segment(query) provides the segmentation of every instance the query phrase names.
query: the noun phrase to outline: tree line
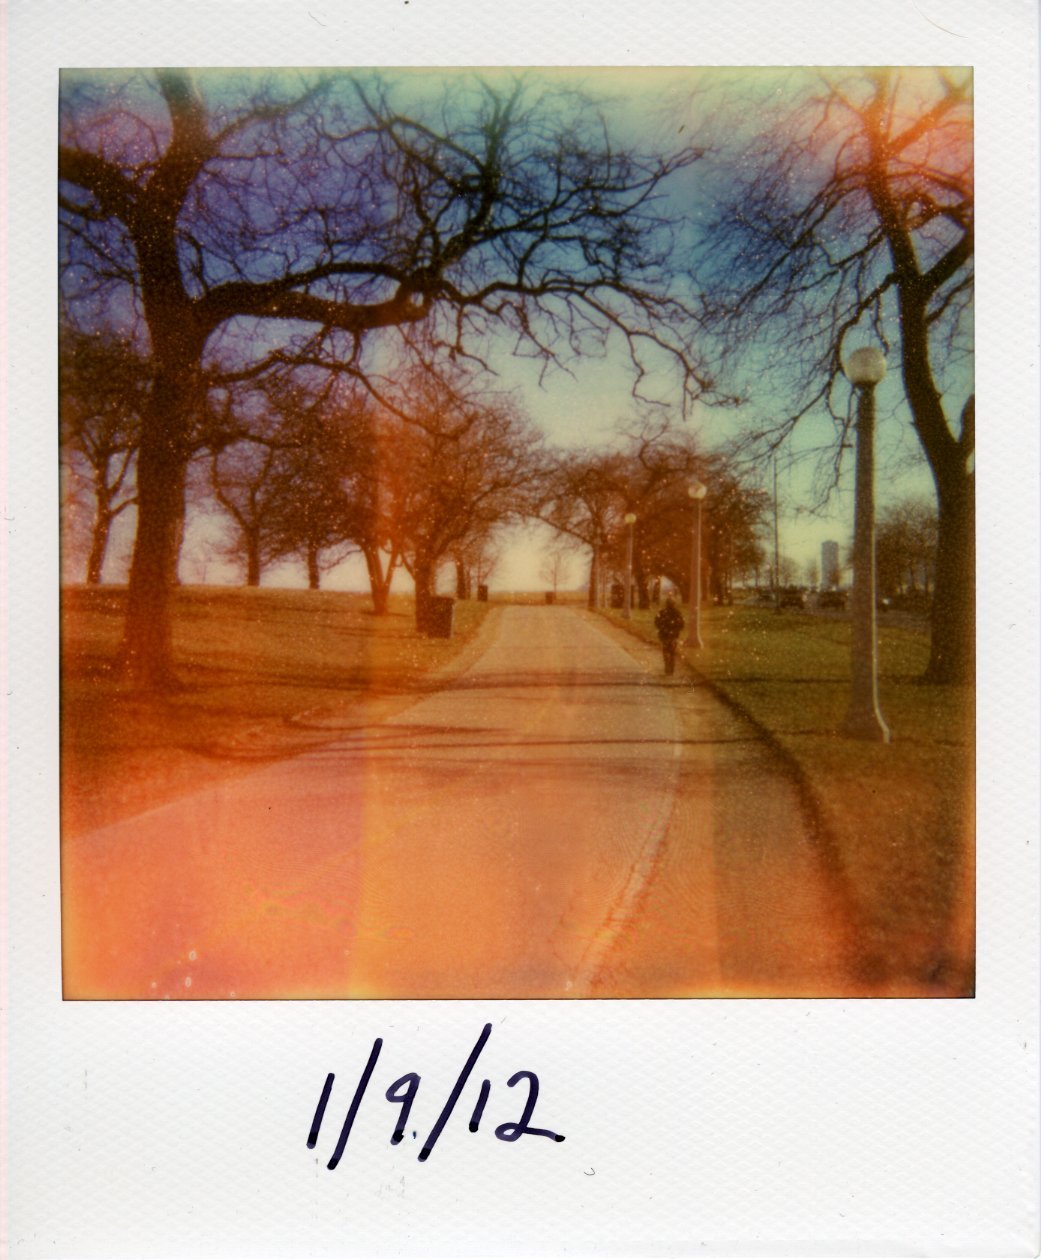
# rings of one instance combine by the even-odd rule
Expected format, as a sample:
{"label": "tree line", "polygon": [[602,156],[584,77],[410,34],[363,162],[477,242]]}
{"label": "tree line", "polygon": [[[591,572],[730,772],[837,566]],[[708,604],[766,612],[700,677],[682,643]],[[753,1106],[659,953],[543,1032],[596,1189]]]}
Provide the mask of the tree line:
{"label": "tree line", "polygon": [[[689,596],[692,507],[686,490],[696,476],[710,485],[704,532],[704,592],[727,602],[735,578],[762,559],[758,536],[768,498],[728,468],[726,457],[701,451],[690,433],[657,416],[623,425],[610,449],[559,450],[550,445],[514,401],[415,372],[409,382],[410,414],[382,406],[358,383],[297,368],[212,390],[187,479],[187,501],[200,511],[216,505],[230,534],[223,556],[241,564],[246,585],[258,586],[266,567],[289,558],[304,566],[310,588],[318,589],[322,574],[355,553],[363,557],[376,614],[386,614],[394,574],[403,569],[416,585],[418,622],[442,567],[453,566],[457,596],[467,599],[493,569],[497,537],[506,524],[539,521],[557,531],[559,548],[588,552],[590,604],[607,576],[625,569],[625,516],[634,514],[633,576],[641,606],[649,605],[652,580],[665,578]],[[147,360],[133,360],[125,345],[69,335],[63,387],[63,446],[66,465],[93,489],[94,511],[85,581],[98,584],[111,524],[119,511],[136,504],[132,463],[149,384]],[[107,391],[116,362],[136,383],[111,402]]]}
{"label": "tree line", "polygon": [[[170,604],[191,483],[205,463],[209,492],[236,524],[252,574],[277,553],[300,555],[312,576],[346,544],[364,553],[376,599],[398,565],[412,569],[421,601],[437,564],[454,556],[462,573],[489,537],[489,520],[535,514],[589,548],[591,565],[609,564],[619,506],[637,500],[633,563],[641,596],[652,572],[683,573],[665,541],[683,533],[682,480],[700,460],[712,487],[710,565],[721,594],[742,553],[749,492],[734,460],[685,448],[681,429],[635,429],[614,453],[577,452],[544,464],[537,436],[509,400],[467,396],[496,345],[548,367],[607,353],[629,362],[635,395],[670,401],[681,422],[693,403],[744,408],[743,454],[768,453],[823,415],[833,426],[821,441],[822,464],[837,472],[850,444],[851,411],[840,374],[844,353],[868,336],[886,348],[937,491],[938,513],[930,679],[949,682],[972,678],[974,402],[965,389],[971,352],[972,275],[971,76],[955,71],[854,71],[732,84],[692,111],[698,125],[640,131],[576,88],[531,77],[389,77],[372,73],[228,73],[170,71],[63,74],[60,98],[59,189],[63,433],[92,472],[99,549],[110,523],[133,502],[137,517],[122,655],[127,674],[145,688],[173,683]],[[104,363],[105,387],[90,394],[77,385]],[[756,393],[764,395],[771,423],[755,422]],[[286,494],[309,483],[318,494]]]}

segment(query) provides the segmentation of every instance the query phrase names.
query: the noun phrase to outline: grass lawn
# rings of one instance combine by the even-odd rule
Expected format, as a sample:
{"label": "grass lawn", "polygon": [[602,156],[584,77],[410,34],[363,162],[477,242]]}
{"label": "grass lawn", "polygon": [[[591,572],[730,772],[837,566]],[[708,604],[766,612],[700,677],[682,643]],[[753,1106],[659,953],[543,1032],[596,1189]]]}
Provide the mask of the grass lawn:
{"label": "grass lawn", "polygon": [[[685,650],[689,664],[763,728],[788,760],[810,794],[828,842],[837,848],[852,894],[861,911],[866,971],[885,956],[887,971],[892,969],[891,943],[900,936],[906,955],[896,968],[933,975],[938,986],[971,989],[974,883],[974,709],[971,688],[930,686],[918,682],[929,656],[926,628],[879,618],[880,706],[893,735],[889,745],[851,740],[840,734],[849,698],[850,627],[847,619],[739,606],[703,610],[701,651]],[[653,612],[634,610],[630,630],[653,640]],[[608,613],[621,626],[621,614]]]}
{"label": "grass lawn", "polygon": [[447,667],[473,637],[490,605],[457,602],[452,640],[430,640],[414,633],[412,597],[393,597],[388,616],[375,618],[367,596],[335,592],[257,588],[182,587],[176,592],[174,618],[175,659],[182,688],[169,696],[147,696],[129,689],[114,672],[125,607],[125,589],[71,587],[62,592],[62,819],[66,831],[81,831],[147,809],[213,778],[245,771],[260,760],[293,754],[332,737],[337,719],[364,721],[407,705],[410,692],[439,668]]}

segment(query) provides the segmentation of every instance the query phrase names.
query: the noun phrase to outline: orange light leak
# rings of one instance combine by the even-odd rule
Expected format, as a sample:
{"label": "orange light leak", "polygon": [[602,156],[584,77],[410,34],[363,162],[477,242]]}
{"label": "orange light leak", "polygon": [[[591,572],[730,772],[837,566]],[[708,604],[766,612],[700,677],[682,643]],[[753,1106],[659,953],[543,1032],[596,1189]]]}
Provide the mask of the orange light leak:
{"label": "orange light leak", "polygon": [[320,749],[205,788],[124,822],[66,839],[62,850],[64,985],[68,998],[455,998],[923,995],[966,991],[963,975],[937,969],[952,948],[952,918],[971,918],[970,867],[956,868],[964,904],[954,909],[936,890],[935,913],[888,923],[886,904],[866,918],[822,837],[812,834],[792,780],[751,728],[700,686],[660,684],[654,648],[643,657],[573,610],[520,605],[496,610],[475,662],[460,678],[380,722],[346,730]]}

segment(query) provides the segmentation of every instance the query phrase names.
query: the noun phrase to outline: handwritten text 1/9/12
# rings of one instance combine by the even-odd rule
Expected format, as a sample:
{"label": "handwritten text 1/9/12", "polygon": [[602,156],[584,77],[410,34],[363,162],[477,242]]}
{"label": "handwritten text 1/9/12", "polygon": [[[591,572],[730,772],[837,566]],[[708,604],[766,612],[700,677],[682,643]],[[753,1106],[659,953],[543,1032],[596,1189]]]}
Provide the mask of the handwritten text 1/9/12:
{"label": "handwritten text 1/9/12", "polygon": [[[523,1070],[514,1073],[506,1083],[510,1088],[524,1081],[528,1082],[528,1095],[519,1121],[498,1124],[494,1135],[502,1141],[513,1142],[524,1136],[542,1136],[557,1142],[564,1142],[564,1135],[530,1125],[539,1092],[539,1080],[534,1072]],[[492,1030],[492,1024],[485,1024],[418,1156],[420,1163],[429,1158],[463,1091]],[[383,1038],[376,1038],[359,1080],[328,1166],[331,1171],[336,1168],[342,1156],[363,1098],[368,1087],[382,1049]],[[399,1144],[404,1137],[409,1117],[421,1080],[418,1074],[410,1072],[395,1080],[386,1091],[384,1097],[400,1107],[397,1122],[390,1138],[391,1145]],[[306,1146],[312,1150],[316,1145],[335,1078],[335,1073],[328,1073],[314,1115]],[[491,1081],[484,1078],[469,1123],[470,1132],[477,1133],[491,1090]]]}

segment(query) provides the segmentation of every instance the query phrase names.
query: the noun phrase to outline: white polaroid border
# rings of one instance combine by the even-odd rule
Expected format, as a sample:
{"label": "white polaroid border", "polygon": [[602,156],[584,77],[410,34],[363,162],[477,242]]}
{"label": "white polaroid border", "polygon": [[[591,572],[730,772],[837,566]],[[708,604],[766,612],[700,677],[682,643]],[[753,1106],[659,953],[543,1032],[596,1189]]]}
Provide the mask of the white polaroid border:
{"label": "white polaroid border", "polygon": [[[7,7],[6,433],[6,776],[7,798],[4,1105],[8,1116],[5,1237],[12,1257],[450,1255],[1037,1254],[1038,1236],[1038,240],[1037,14],[1031,0],[877,0],[868,6],[839,0],[611,0],[569,5],[542,0],[91,0],[11,0]],[[54,197],[57,73],[59,66],[262,65],[973,64],[978,128],[979,663],[978,995],[971,1000],[346,1003],[62,1003],[60,990],[57,780],[57,514]],[[501,1143],[450,1124],[428,1163],[385,1141],[389,1107],[361,1113],[349,1153],[334,1173],[304,1144],[325,1073],[358,1074],[375,1036],[384,1037],[386,1071],[419,1070],[435,1091],[448,1088],[486,1020],[494,1026],[481,1067],[497,1081],[524,1067],[540,1073],[539,1119],[568,1141]]]}

